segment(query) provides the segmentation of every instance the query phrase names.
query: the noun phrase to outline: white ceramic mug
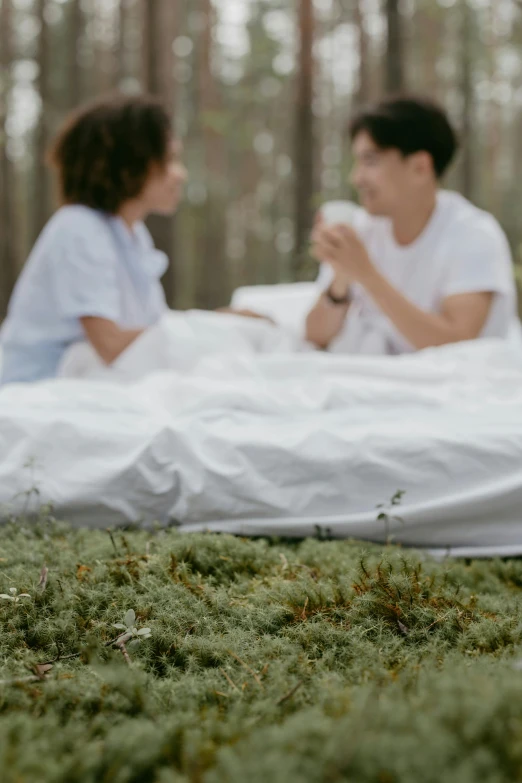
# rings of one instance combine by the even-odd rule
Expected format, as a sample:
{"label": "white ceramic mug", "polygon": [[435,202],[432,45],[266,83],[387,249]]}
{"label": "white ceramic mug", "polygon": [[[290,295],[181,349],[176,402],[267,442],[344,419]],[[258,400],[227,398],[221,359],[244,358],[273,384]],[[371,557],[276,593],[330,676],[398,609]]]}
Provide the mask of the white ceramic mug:
{"label": "white ceramic mug", "polygon": [[321,206],[320,212],[324,220],[327,225],[345,224],[351,226],[353,225],[356,216],[359,208],[354,202],[338,200],[327,202]]}

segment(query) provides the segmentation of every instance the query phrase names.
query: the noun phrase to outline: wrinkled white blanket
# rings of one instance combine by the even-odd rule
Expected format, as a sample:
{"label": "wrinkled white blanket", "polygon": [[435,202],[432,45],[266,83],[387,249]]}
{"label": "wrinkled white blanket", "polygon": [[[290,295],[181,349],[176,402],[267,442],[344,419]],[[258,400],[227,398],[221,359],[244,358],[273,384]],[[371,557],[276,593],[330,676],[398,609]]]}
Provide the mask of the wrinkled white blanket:
{"label": "wrinkled white blanket", "polygon": [[267,321],[226,314],[201,311],[178,312],[170,310],[159,323],[146,331],[109,367],[103,364],[91,346],[86,343],[76,344],[67,351],[59,369],[59,376],[66,378],[84,378],[126,382],[144,377],[152,372],[170,370],[183,373],[192,372],[202,359],[212,356],[232,357],[236,356],[285,353],[293,353],[312,350],[296,330],[274,325]]}
{"label": "wrinkled white blanket", "polygon": [[[23,510],[31,488],[40,491],[33,501],[53,503],[61,515],[78,525],[97,526],[126,522],[176,522],[188,530],[212,529],[245,534],[314,535],[317,526],[337,537],[356,537],[382,541],[391,534],[396,541],[455,554],[522,554],[522,358],[505,343],[484,341],[437,349],[402,357],[340,357],[315,352],[291,354],[282,333],[250,321],[245,333],[240,328],[227,354],[221,351],[223,334],[214,333],[207,343],[189,332],[183,350],[168,339],[138,340],[126,357],[122,371],[132,382],[60,380],[27,386],[7,386],[0,391],[0,503],[6,512]],[[397,490],[405,491],[401,504],[388,513],[401,518],[387,523],[377,505],[388,502]],[[138,376],[155,368],[159,359],[172,370]]]}

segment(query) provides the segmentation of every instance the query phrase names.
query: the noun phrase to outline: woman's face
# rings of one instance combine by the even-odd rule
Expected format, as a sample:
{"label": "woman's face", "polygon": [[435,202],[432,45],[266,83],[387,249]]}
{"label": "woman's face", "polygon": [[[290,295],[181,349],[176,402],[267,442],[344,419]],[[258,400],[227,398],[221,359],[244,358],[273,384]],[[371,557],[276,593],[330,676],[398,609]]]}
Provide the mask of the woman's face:
{"label": "woman's face", "polygon": [[182,153],[182,146],[180,142],[173,140],[169,146],[169,157],[165,166],[154,164],[139,199],[143,202],[145,212],[163,215],[170,215],[177,209],[183,194],[183,188],[188,175],[181,159]]}

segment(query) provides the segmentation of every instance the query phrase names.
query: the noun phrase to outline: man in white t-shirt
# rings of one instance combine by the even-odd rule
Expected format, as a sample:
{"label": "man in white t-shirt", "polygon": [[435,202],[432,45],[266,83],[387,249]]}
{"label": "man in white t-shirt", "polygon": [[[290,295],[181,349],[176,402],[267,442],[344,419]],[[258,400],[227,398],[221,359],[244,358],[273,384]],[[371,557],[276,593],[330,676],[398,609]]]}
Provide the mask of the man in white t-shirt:
{"label": "man in white t-shirt", "polygon": [[458,147],[456,136],[444,112],[428,99],[403,98],[388,99],[356,116],[350,127],[355,162],[352,177],[363,207],[357,211],[351,225],[327,225],[320,214],[312,236],[313,255],[322,262],[318,283],[322,293],[307,319],[307,339],[321,348],[336,352],[395,354],[481,337],[506,337],[516,317],[516,297],[511,254],[505,234],[493,216],[477,208],[459,194],[439,189],[439,182],[451,162]]}

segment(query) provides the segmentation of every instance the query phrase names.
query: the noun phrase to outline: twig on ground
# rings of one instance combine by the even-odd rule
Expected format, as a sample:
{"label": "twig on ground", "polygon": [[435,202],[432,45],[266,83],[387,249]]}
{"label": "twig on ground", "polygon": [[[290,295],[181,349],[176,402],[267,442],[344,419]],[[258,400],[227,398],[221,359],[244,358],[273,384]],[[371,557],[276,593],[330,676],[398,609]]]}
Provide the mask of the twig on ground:
{"label": "twig on ground", "polygon": [[132,663],[124,642],[120,641],[116,643],[116,645],[121,651],[124,658],[124,659],[129,667],[131,667]]}
{"label": "twig on ground", "polygon": [[41,570],[40,577],[38,585],[38,588],[43,592],[45,591],[47,584],[48,575],[49,571],[45,564],[44,564]]}
{"label": "twig on ground", "polygon": [[[59,652],[56,658],[53,659],[37,665],[41,666],[51,665],[60,661],[73,659],[81,656],[83,651],[80,651],[72,654],[63,655]],[[121,635],[113,639],[112,639],[104,644],[105,647],[109,647],[116,644],[121,637]],[[125,640],[126,643],[131,637],[131,635],[123,634],[128,637]]]}
{"label": "twig on ground", "polygon": [[289,692],[279,699],[276,703],[277,707],[281,705],[292,698],[295,694],[302,686],[304,684],[303,681],[299,681],[296,686],[293,687]]}
{"label": "twig on ground", "polygon": [[131,555],[131,550],[127,541],[127,540],[123,534],[121,534],[121,541],[127,553],[127,555]]}
{"label": "twig on ground", "polygon": [[45,680],[48,672],[52,669],[52,665],[48,664],[37,664],[32,668],[33,674],[23,677],[19,677],[8,679],[0,680],[0,686],[5,685],[14,685],[27,683],[41,681]]}
{"label": "twig on ground", "polygon": [[223,668],[220,668],[219,671],[221,672],[233,689],[240,693],[239,689]]}
{"label": "twig on ground", "polygon": [[63,656],[60,654],[54,659],[50,661],[45,662],[38,665],[51,665],[60,661],[76,658],[81,656],[81,652],[77,652],[77,653],[65,655]]}
{"label": "twig on ground", "polygon": [[120,554],[115,542],[112,532],[109,527],[106,530],[110,537],[112,544],[113,547],[117,557],[120,557]]}
{"label": "twig on ground", "polygon": [[264,687],[258,675],[238,656],[231,650],[227,650],[227,652],[245,668],[253,677],[261,688]]}
{"label": "twig on ground", "polygon": [[26,683],[41,681],[43,679],[36,675],[31,675],[29,676],[10,679],[6,679],[0,680],[0,686],[9,685],[16,685]]}

